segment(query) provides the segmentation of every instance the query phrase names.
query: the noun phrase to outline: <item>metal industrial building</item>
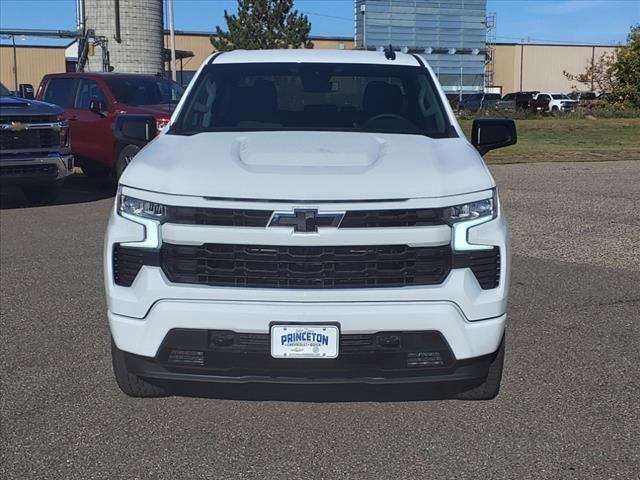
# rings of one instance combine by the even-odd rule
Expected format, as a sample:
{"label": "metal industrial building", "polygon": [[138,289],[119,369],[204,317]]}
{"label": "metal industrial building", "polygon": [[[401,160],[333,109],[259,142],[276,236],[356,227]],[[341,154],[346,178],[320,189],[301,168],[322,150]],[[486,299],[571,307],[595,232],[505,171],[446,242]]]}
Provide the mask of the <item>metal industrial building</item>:
{"label": "metal industrial building", "polygon": [[388,45],[413,51],[425,57],[439,78],[446,92],[465,92],[482,91],[485,86],[485,70],[487,26],[486,0],[355,0],[355,39],[357,47],[368,48],[376,48]]}
{"label": "metal industrial building", "polygon": [[580,90],[597,90],[596,86],[577,85],[569,81],[563,74],[563,70],[574,74],[583,73],[592,60],[596,61],[605,53],[609,54],[614,53],[617,47],[609,45],[560,45],[521,43],[500,43],[495,45],[495,70],[494,85],[500,86],[503,93],[518,91],[540,90],[550,92],[570,92],[575,86]]}
{"label": "metal industrial building", "polygon": [[[492,41],[492,16],[486,14],[486,0],[355,0],[355,37],[311,37],[315,48],[342,49],[365,48],[379,48],[390,43],[395,47],[419,53],[429,62],[448,92],[479,91],[490,85],[502,94],[520,90],[541,90],[555,92],[569,92],[575,86],[565,78],[562,72],[581,73],[593,59],[615,51],[616,47],[609,45],[567,45],[496,43]],[[108,40],[110,62],[116,71],[155,72],[162,70],[162,59],[158,61],[158,54],[169,47],[168,32],[158,31],[160,10],[141,23],[140,17],[148,10],[120,11],[120,22],[116,23],[116,2],[112,0],[86,0],[86,8],[100,13],[100,18],[87,18],[87,26],[101,30]],[[16,89],[18,84],[31,84],[37,87],[43,75],[73,70],[79,53],[76,42],[61,47],[43,46],[20,46],[19,38],[16,46],[0,44],[0,81],[10,89]],[[187,83],[205,58],[211,54],[210,32],[176,31],[175,46],[179,54],[179,83]],[[142,24],[156,36],[152,52],[139,43],[138,26]],[[103,59],[98,47],[88,55],[87,67],[101,71]],[[153,7],[158,7],[158,0],[143,0]],[[118,2],[121,9],[128,2]]]}

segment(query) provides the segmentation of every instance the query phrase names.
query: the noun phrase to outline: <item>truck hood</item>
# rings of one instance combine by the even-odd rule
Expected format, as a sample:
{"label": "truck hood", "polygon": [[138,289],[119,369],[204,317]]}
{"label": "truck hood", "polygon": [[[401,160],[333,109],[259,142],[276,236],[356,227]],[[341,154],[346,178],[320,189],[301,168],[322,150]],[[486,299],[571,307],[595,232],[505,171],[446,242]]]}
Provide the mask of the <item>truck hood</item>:
{"label": "truck hood", "polygon": [[0,113],[4,115],[19,116],[23,115],[27,116],[34,115],[51,115],[60,114],[64,111],[61,107],[48,103],[31,99],[26,99],[10,96],[0,96]]}
{"label": "truck hood", "polygon": [[241,199],[300,200],[376,200],[439,197],[468,193],[492,188],[495,184],[481,157],[464,138],[433,139],[418,135],[335,132],[266,132],[202,133],[191,136],[162,134],[144,148],[125,171],[121,179],[122,184],[130,187],[169,194]]}

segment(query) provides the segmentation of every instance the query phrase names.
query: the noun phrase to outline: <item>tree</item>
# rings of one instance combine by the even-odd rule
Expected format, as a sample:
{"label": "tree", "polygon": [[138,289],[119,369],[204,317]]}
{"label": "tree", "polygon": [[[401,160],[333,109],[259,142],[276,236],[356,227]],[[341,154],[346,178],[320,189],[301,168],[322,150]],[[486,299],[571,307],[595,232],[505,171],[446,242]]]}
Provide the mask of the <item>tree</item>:
{"label": "tree", "polygon": [[[614,68],[616,57],[615,53],[603,53],[599,58],[592,58],[583,73],[575,74],[563,71],[563,75],[570,81],[585,85],[585,90],[596,91],[603,93],[611,92],[614,87],[615,81]],[[572,88],[577,89],[575,83]]]}
{"label": "tree", "polygon": [[613,68],[616,80],[615,88],[611,92],[611,99],[615,102],[625,106],[640,108],[640,24],[631,27],[627,40],[627,46],[618,49],[616,61]]}
{"label": "tree", "polygon": [[238,10],[236,15],[231,15],[225,10],[224,15],[228,30],[224,32],[220,26],[216,26],[216,33],[210,37],[211,44],[217,51],[227,51],[235,49],[271,49],[294,48],[313,48],[313,44],[309,39],[311,24],[306,16],[293,9],[293,0],[238,0]]}
{"label": "tree", "polygon": [[628,107],[640,108],[640,25],[631,26],[631,30],[627,38],[627,45],[617,48],[614,53],[604,53],[596,60],[592,60],[587,66],[584,72],[579,74],[572,74],[563,70],[565,77],[571,81],[583,84],[587,89],[594,90],[604,93],[607,100],[616,107],[624,108]]}

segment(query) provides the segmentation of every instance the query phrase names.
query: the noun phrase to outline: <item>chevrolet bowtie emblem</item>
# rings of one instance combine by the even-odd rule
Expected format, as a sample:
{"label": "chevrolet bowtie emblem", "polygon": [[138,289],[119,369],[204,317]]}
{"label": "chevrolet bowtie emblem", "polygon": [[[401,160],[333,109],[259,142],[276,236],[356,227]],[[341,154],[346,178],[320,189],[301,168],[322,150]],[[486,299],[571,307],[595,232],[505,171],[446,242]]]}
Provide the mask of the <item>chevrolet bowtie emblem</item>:
{"label": "chevrolet bowtie emblem", "polygon": [[15,132],[22,131],[27,129],[27,124],[19,122],[14,121],[9,124],[8,129]]}
{"label": "chevrolet bowtie emblem", "polygon": [[334,212],[324,212],[320,213],[315,209],[294,209],[294,212],[274,212],[268,227],[293,227],[294,233],[314,233],[318,231],[318,227],[338,227],[344,217],[344,213]]}

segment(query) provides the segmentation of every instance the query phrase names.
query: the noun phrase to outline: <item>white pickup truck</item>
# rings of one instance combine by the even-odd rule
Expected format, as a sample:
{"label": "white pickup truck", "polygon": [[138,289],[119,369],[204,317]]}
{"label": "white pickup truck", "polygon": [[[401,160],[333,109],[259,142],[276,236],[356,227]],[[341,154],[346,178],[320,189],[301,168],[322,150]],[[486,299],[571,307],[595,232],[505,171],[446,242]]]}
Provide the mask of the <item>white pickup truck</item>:
{"label": "white pickup truck", "polygon": [[547,111],[552,112],[566,111],[570,111],[574,109],[578,106],[579,102],[570,98],[570,97],[564,94],[558,93],[552,93],[540,92],[533,98],[537,100],[549,101]]}
{"label": "white pickup truck", "polygon": [[[516,132],[512,119],[485,119],[474,122],[471,144],[465,137],[433,72],[420,56],[392,52],[282,50],[274,51],[235,51],[213,55],[202,64],[165,129],[142,149],[121,177],[116,201],[106,230],[104,272],[115,376],[120,389],[132,396],[167,395],[175,381],[309,383],[420,383],[433,391],[448,382],[459,398],[491,399],[499,392],[505,347],[504,337],[510,273],[510,248],[508,230],[494,181],[481,155],[492,149],[516,143]],[[115,123],[116,134],[130,142],[146,143],[156,121],[151,116],[123,116]]]}

